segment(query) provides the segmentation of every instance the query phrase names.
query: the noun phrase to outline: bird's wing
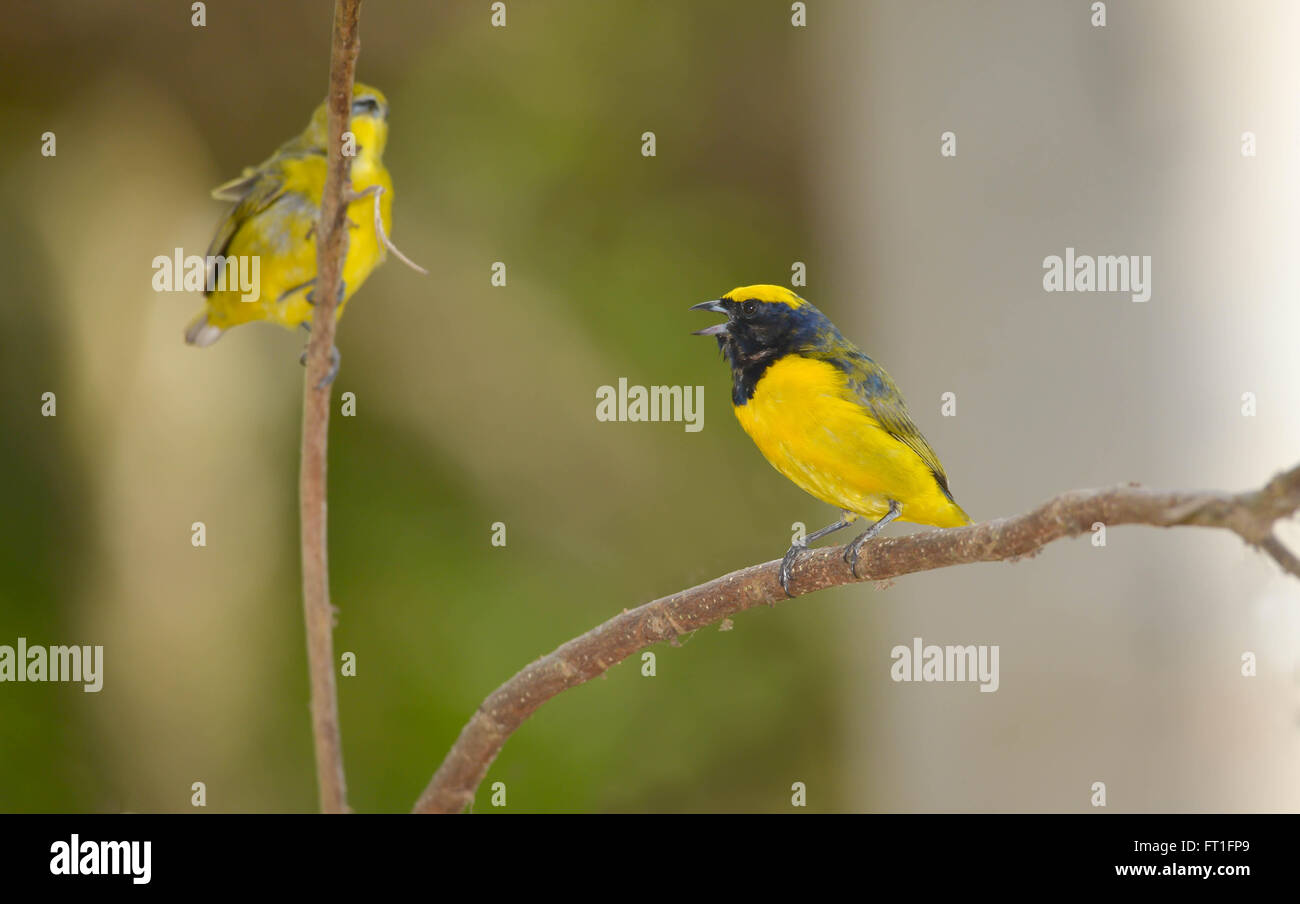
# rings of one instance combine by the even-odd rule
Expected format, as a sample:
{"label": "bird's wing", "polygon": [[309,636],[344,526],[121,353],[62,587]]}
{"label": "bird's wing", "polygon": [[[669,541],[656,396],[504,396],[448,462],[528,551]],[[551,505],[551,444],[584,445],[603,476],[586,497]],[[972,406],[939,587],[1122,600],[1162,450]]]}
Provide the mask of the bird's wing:
{"label": "bird's wing", "polygon": [[945,472],[937,456],[909,415],[900,392],[885,370],[861,352],[854,352],[840,360],[848,375],[848,385],[859,403],[865,407],[882,429],[911,449],[932,473],[945,495],[952,499]]}
{"label": "bird's wing", "polygon": [[298,136],[284,144],[270,157],[257,166],[245,167],[241,175],[212,189],[210,196],[217,200],[240,202],[250,195],[267,178],[279,178],[276,174],[283,172],[286,162],[290,160],[311,157],[319,157],[324,159],[324,152],[302,146],[302,136]]}
{"label": "bird's wing", "polygon": [[[220,225],[208,249],[209,271],[217,266],[212,258],[224,255],[234,237],[244,225],[266,210],[284,195],[284,180],[275,170],[259,168],[245,170],[244,175],[213,190],[212,197],[236,202]],[[220,274],[210,272],[208,285],[215,285],[213,278]]]}
{"label": "bird's wing", "polygon": [[253,188],[262,173],[258,168],[246,167],[241,176],[224,183],[211,191],[211,197],[217,200],[236,202],[243,200]]}

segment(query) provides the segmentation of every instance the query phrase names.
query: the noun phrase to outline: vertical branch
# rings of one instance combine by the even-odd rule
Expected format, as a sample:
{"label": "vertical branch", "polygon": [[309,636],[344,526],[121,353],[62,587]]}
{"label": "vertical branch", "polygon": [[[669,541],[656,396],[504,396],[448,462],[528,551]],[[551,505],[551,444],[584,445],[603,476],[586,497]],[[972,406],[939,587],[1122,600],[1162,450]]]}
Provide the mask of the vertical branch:
{"label": "vertical branch", "polygon": [[333,613],[329,596],[327,553],[327,441],[331,392],[329,386],[321,386],[329,370],[335,334],[335,315],[347,243],[345,189],[349,183],[350,161],[342,152],[342,137],[349,120],[356,60],[359,52],[358,27],[360,0],[335,0],[328,98],[328,161],[317,234],[317,276],[313,296],[316,302],[306,359],[300,477],[300,504],[303,594],[311,690],[311,707],[321,808],[326,814],[347,812],[332,637]]}

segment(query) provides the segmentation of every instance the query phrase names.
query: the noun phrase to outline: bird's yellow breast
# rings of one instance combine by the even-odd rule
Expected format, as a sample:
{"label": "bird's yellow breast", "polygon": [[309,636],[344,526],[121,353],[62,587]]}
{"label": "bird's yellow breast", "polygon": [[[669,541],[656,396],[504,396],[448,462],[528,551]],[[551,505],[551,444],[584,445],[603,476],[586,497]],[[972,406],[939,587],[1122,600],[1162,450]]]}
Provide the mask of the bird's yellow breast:
{"label": "bird's yellow breast", "polygon": [[842,370],[825,361],[789,354],[772,363],[757,381],[751,399],[733,408],[741,425],[770,463],[781,473],[811,495],[831,505],[874,519],[885,515],[893,499],[902,504],[901,520],[946,527],[969,523],[963,512],[942,492],[934,475],[913,449],[886,431],[856,398]]}

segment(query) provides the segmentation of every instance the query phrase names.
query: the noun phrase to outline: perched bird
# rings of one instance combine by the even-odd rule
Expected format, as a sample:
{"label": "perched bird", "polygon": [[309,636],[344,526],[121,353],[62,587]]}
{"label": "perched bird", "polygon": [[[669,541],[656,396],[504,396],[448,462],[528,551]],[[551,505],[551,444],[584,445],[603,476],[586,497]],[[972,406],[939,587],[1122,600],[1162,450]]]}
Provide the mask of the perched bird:
{"label": "perched bird", "polygon": [[[205,309],[186,329],[186,342],[200,347],[213,344],[231,327],[255,320],[271,321],[291,329],[311,323],[314,302],[311,292],[316,276],[316,230],[327,167],[327,109],[322,102],[301,134],[285,143],[263,164],[245,169],[241,176],[212,190],[213,198],[235,203],[220,224],[208,252],[209,280]],[[392,181],[382,161],[388,130],[388,101],[379,90],[355,83],[349,128],[356,142],[350,177],[354,193],[378,186],[380,213],[385,236],[391,231]],[[348,203],[349,244],[343,273],[343,287],[335,315],[342,316],[345,304],[386,255],[386,249],[375,229],[374,198],[369,194]],[[260,283],[256,301],[244,301],[238,286],[222,288],[217,280],[232,264],[215,258],[258,256]]]}
{"label": "perched bird", "polygon": [[856,570],[861,547],[893,519],[950,528],[971,523],[954,499],[940,461],[910,417],[896,385],[884,369],[845,338],[823,313],[792,291],[770,284],[735,288],[721,298],[692,306],[727,315],[727,322],[696,331],[696,335],[714,336],[732,371],[732,404],[740,424],[772,466],[805,491],[842,511],[841,519],[789,547],[781,563],[780,580],[788,595],[791,570],[800,551],[813,542],[866,516],[873,524],[847,547],[845,559]]}

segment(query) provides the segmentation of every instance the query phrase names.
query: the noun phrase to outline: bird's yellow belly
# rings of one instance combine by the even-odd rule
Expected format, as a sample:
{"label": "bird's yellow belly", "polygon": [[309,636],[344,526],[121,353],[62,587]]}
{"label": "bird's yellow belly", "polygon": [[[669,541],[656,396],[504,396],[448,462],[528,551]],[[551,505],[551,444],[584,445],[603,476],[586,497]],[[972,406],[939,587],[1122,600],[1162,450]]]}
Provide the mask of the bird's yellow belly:
{"label": "bird's yellow belly", "polygon": [[842,371],[825,362],[791,355],[774,362],[759,380],[752,398],[734,409],[738,420],[769,462],[781,473],[811,495],[831,505],[875,520],[886,514],[893,499],[902,505],[900,520],[944,526],[967,523],[940,489],[932,473],[910,448],[883,429],[852,396]]}

